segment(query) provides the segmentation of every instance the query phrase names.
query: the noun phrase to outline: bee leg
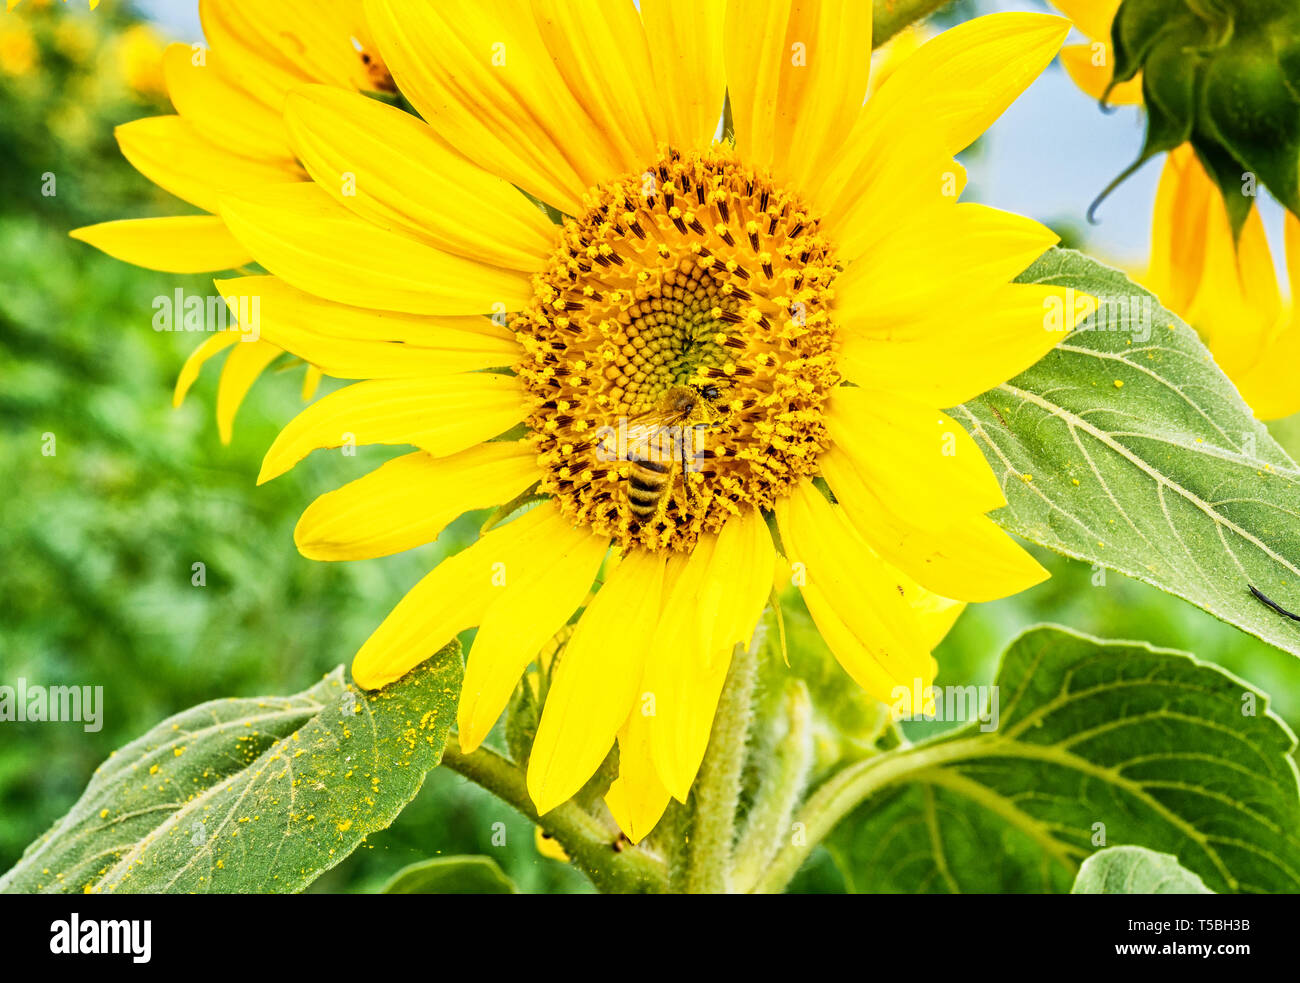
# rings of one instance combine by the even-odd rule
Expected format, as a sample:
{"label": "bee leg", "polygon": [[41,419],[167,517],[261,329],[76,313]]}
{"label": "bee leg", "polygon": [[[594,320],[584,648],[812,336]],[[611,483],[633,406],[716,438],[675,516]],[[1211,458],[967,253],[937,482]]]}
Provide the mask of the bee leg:
{"label": "bee leg", "polygon": [[687,464],[685,435],[683,434],[679,440],[681,472],[684,496],[684,505],[688,508],[693,508],[693,496],[690,488],[689,471]]}

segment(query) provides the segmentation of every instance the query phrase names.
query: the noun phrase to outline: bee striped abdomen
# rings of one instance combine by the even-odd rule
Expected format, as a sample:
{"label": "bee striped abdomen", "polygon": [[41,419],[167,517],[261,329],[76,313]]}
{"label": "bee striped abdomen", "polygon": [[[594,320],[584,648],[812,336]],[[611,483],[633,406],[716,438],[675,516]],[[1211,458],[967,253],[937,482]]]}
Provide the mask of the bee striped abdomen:
{"label": "bee striped abdomen", "polygon": [[660,461],[630,459],[628,485],[629,503],[633,515],[640,521],[645,521],[654,517],[667,490],[671,479],[672,468],[670,464]]}
{"label": "bee striped abdomen", "polygon": [[645,442],[629,452],[627,458],[629,467],[628,486],[629,507],[635,519],[641,523],[646,523],[655,517],[664,503],[671,487],[676,469],[677,444],[674,429],[670,427],[662,427],[653,433]]}

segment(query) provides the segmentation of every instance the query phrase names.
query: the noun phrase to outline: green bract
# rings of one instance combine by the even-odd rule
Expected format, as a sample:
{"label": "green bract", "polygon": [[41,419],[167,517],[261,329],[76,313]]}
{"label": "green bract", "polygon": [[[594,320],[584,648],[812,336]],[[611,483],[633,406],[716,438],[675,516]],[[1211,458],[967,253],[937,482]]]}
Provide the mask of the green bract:
{"label": "green bract", "polygon": [[1142,155],[1121,179],[1151,158],[1189,140],[1223,196],[1234,232],[1239,233],[1252,205],[1259,183],[1294,213],[1300,214],[1300,6],[1289,0],[1123,0],[1113,23],[1114,86],[1143,73],[1142,89],[1149,120]]}

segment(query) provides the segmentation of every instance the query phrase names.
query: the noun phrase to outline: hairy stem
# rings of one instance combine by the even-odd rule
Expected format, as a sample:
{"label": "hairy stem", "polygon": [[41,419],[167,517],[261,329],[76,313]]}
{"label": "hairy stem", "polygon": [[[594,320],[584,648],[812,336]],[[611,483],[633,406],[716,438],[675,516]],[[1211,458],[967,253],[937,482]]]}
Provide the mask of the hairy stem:
{"label": "hairy stem", "polygon": [[780,893],[792,879],[814,848],[839,822],[859,805],[884,788],[898,781],[907,779],[930,767],[961,759],[973,753],[988,750],[989,741],[981,739],[967,739],[889,751],[853,764],[830,778],[806,801],[797,818],[803,835],[782,847],[753,889],[755,893]]}
{"label": "hairy stem", "polygon": [[873,48],[879,47],[908,25],[930,15],[944,6],[952,0],[874,0],[873,15]]}
{"label": "hairy stem", "polygon": [[608,893],[657,893],[665,891],[668,885],[666,864],[645,851],[628,845],[571,800],[539,817],[528,795],[524,772],[507,758],[485,746],[467,754],[462,752],[455,731],[448,734],[442,764],[471,780],[505,801],[538,825],[558,842],[577,866],[585,872],[600,891]]}
{"label": "hairy stem", "polygon": [[694,790],[695,817],[690,836],[686,885],[688,893],[726,893],[730,891],[730,870],[735,837],[735,823],[752,714],[752,700],[757,674],[757,654],[762,644],[761,629],[749,647],[736,645],[715,717],[709,744]]}
{"label": "hairy stem", "polygon": [[762,777],[757,796],[747,817],[745,827],[738,843],[732,883],[737,892],[749,892],[761,878],[768,864],[790,835],[793,812],[804,789],[813,760],[812,705],[805,684],[795,679],[786,688],[784,699],[785,734],[776,747],[770,767]]}

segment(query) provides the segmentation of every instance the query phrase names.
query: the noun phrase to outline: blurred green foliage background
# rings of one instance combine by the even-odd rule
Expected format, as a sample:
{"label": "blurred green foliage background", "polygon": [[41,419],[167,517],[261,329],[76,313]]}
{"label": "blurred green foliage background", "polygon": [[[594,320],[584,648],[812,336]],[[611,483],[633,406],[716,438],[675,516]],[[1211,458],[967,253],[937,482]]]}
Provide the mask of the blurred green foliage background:
{"label": "blurred green foliage background", "polygon": [[[321,453],[265,487],[254,487],[261,454],[300,405],[301,368],[290,364],[257,384],[240,413],[231,446],[219,444],[214,421],[216,366],[210,366],[181,410],[171,409],[171,389],[181,364],[201,336],[152,330],[153,298],[174,292],[210,294],[210,281],[131,268],[66,237],[69,229],[90,222],[184,211],[124,163],[110,135],[115,123],[168,111],[155,70],[160,42],[120,4],[96,11],[36,4],[23,16],[0,19],[0,466],[5,493],[0,496],[0,682],[104,687],[103,730],[89,735],[76,723],[0,723],[0,871],[73,804],[100,760],[168,715],[211,698],[296,692],[351,655],[393,604],[443,555],[465,546],[485,514],[465,516],[433,544],[392,558],[343,565],[311,562],[296,553],[291,532],[301,510],[315,496],[363,473],[387,454],[363,450],[354,458]],[[1300,662],[1135,581],[1039,552],[1054,578],[1022,596],[969,609],[939,649],[940,684],[988,683],[1004,644],[1029,625],[1048,620],[1103,637],[1134,638],[1188,651],[1226,667],[1272,695],[1274,708],[1295,728],[1300,725]],[[537,852],[529,822],[453,773],[436,771],[397,823],[316,883],[316,891],[372,891],[402,866],[430,856],[476,853],[494,858],[525,892],[588,891],[581,874]],[[809,679],[824,717],[873,717],[796,609],[789,614],[793,670]],[[824,855],[817,856],[795,888],[833,892],[841,882]],[[1277,433],[1294,455],[1300,448],[1300,427],[1282,424]],[[194,563],[206,566],[206,586],[192,585]],[[942,725],[918,723],[906,727],[914,738]],[[42,194],[52,173],[56,193]],[[44,455],[50,434],[57,453]]]}

